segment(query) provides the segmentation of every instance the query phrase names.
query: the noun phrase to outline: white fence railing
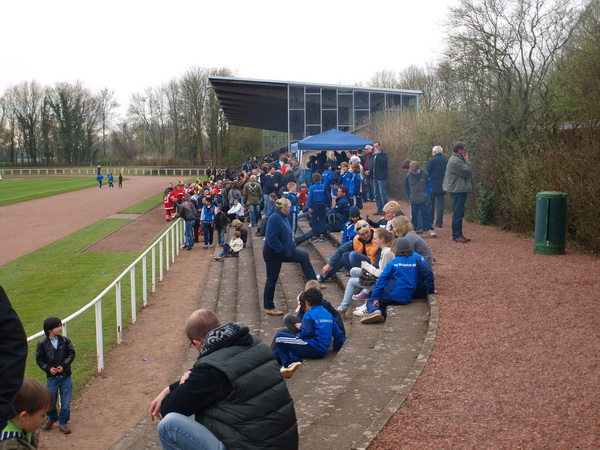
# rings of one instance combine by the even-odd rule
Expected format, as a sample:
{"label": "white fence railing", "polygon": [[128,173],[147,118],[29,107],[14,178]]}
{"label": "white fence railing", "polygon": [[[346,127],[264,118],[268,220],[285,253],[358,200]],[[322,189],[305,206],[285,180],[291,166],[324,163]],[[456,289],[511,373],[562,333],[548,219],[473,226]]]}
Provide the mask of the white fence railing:
{"label": "white fence railing", "polygon": [[[116,176],[121,172],[124,176],[141,175],[181,176],[205,176],[207,171],[205,168],[138,168],[102,167],[102,173],[104,174],[110,171]],[[37,176],[46,175],[97,175],[97,168],[54,168],[50,167],[38,168],[27,168],[9,168],[1,169],[1,173],[5,175],[33,175]]]}
{"label": "white fence railing", "polygon": [[[158,277],[159,282],[163,280],[165,270],[169,272],[170,264],[174,262],[184,240],[184,230],[185,222],[178,218],[162,235],[106,288],[95,298],[81,309],[62,320],[63,328],[63,334],[67,335],[68,323],[91,308],[95,308],[96,347],[97,355],[97,368],[99,372],[104,369],[104,352],[102,306],[102,301],[114,288],[116,305],[116,322],[117,344],[122,343],[123,333],[123,298],[121,290],[121,282],[129,276],[130,284],[131,323],[135,323],[137,315],[136,282],[136,268],[140,263],[142,272],[142,297],[143,305],[146,306],[148,301],[148,288],[151,287],[151,292],[155,291]],[[45,332],[41,331],[27,338],[29,342],[44,336]],[[151,259],[150,272],[150,279],[147,273],[149,255]],[[156,253],[158,248],[158,260]]]}

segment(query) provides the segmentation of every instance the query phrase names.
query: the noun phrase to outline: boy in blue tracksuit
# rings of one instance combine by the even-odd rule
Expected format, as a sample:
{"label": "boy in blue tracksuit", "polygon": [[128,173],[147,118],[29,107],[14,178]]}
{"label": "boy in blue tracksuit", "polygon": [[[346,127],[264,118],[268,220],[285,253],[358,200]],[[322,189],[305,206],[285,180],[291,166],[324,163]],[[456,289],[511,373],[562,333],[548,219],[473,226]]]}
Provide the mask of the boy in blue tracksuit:
{"label": "boy in blue tracksuit", "polygon": [[345,337],[331,315],[322,305],[323,296],[320,290],[313,288],[305,291],[300,298],[301,302],[305,302],[307,311],[304,315],[300,327],[300,332],[296,335],[285,332],[279,332],[275,337],[275,348],[274,352],[278,361],[282,366],[281,371],[283,377],[290,378],[301,364],[300,360],[304,358],[317,359],[324,357],[328,350],[332,339],[334,351],[339,351],[345,341]]}
{"label": "boy in blue tracksuit", "polygon": [[333,177],[332,167],[331,163],[326,163],[325,165],[325,169],[322,174],[322,183],[324,184],[325,188],[329,190],[331,197],[335,197],[336,192],[333,192],[333,186],[334,182]]}
{"label": "boy in blue tracksuit", "polygon": [[349,172],[349,166],[347,162],[342,162],[340,165],[340,173],[338,182],[339,186],[347,186],[350,191],[350,187],[352,179],[353,174]]}
{"label": "boy in blue tracksuit", "polygon": [[349,218],[349,212],[350,206],[347,193],[348,191],[347,187],[343,186],[339,186],[337,190],[337,195],[335,207],[331,208],[326,214],[327,218],[327,229],[331,232],[338,232],[342,230],[343,225]]}
{"label": "boy in blue tracksuit", "polygon": [[291,227],[292,231],[292,236],[295,236],[297,229],[299,209],[299,201],[297,191],[297,186],[295,182],[289,182],[287,185],[287,191],[283,192],[283,197],[289,199],[291,204],[290,211],[287,217]]}
{"label": "boy in blue tracksuit", "polygon": [[387,305],[392,304],[405,305],[411,303],[412,299],[423,295],[435,293],[434,278],[431,268],[422,257],[411,249],[409,240],[404,237],[396,239],[395,250],[396,257],[387,264],[378,278],[370,300],[366,303],[368,314],[362,317],[361,323],[375,323],[385,321],[385,312]]}
{"label": "boy in blue tracksuit", "polygon": [[350,206],[357,206],[360,210],[362,207],[362,201],[361,190],[363,178],[360,172],[360,164],[354,164],[350,167],[352,175],[348,195]]}
{"label": "boy in blue tracksuit", "polygon": [[357,234],[355,228],[356,222],[362,219],[360,215],[360,209],[356,206],[351,206],[349,212],[349,220],[343,225],[342,230],[342,245],[349,241],[352,241]]}
{"label": "boy in blue tracksuit", "polygon": [[310,242],[323,241],[327,240],[326,233],[327,224],[326,219],[326,210],[331,207],[331,199],[330,194],[323,184],[321,176],[319,173],[315,173],[312,177],[313,184],[310,188],[308,192],[307,204],[306,205],[311,215],[311,227],[313,235]]}

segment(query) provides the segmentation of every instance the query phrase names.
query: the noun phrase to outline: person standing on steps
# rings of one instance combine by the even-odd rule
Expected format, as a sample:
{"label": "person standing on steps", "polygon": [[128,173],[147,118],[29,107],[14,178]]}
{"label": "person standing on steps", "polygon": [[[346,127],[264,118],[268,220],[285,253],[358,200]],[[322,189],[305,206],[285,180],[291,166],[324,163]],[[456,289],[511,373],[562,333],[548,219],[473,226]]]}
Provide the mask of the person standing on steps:
{"label": "person standing on steps", "polygon": [[457,141],[453,148],[453,153],[448,162],[443,182],[443,189],[450,194],[453,201],[452,232],[452,238],[454,242],[463,243],[468,243],[471,239],[465,237],[462,230],[462,222],[465,212],[465,206],[468,193],[472,191],[472,174],[473,170],[465,143],[461,141]]}
{"label": "person standing on steps", "polygon": [[430,200],[430,217],[432,222],[435,222],[435,227],[441,228],[443,225],[443,221],[445,193],[442,186],[445,173],[448,162],[447,158],[443,156],[443,148],[440,146],[436,146],[432,148],[432,156],[427,163],[426,170],[429,174],[431,182],[432,188]]}
{"label": "person standing on steps", "polygon": [[266,230],[263,251],[263,256],[266,267],[266,280],[263,294],[264,302],[264,308],[269,315],[283,315],[283,312],[275,309],[274,299],[275,289],[281,268],[282,262],[296,262],[300,264],[303,273],[306,280],[316,280],[316,275],[312,266],[308,252],[297,249],[292,237],[292,230],[287,217],[290,211],[291,203],[287,198],[280,198],[275,203],[276,211],[270,216]]}
{"label": "person standing on steps", "polygon": [[372,160],[370,172],[373,182],[373,195],[375,199],[377,208],[376,214],[383,215],[383,207],[388,202],[387,195],[388,165],[388,155],[381,148],[380,142],[374,142]]}

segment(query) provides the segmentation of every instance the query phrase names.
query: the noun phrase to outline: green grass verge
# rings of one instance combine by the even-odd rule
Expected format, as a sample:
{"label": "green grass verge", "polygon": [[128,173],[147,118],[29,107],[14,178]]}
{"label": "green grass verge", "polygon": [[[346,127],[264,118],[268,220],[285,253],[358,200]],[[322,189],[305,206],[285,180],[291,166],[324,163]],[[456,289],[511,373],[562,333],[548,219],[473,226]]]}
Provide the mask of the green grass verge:
{"label": "green grass verge", "polygon": [[163,193],[154,196],[137,204],[118,212],[120,214],[142,214],[149,211],[161,203],[163,199]]}
{"label": "green grass verge", "polygon": [[[82,249],[127,223],[127,219],[104,219],[39,250],[0,267],[0,280],[23,324],[29,337],[42,329],[43,320],[50,316],[65,318],[90,302],[99,294],[138,257],[140,253],[77,253]],[[74,393],[79,392],[96,370],[95,311],[93,307],[67,324],[67,332],[75,347],[76,357],[73,368]],[[116,319],[115,290],[113,289],[103,299],[102,304],[104,353],[116,346]],[[129,323],[131,316],[130,277],[126,276],[121,282],[123,322],[124,326]],[[30,344],[25,375],[44,381],[45,376],[35,362],[35,341]],[[142,303],[142,270],[140,262],[136,267],[136,310],[140,310]],[[151,259],[147,258],[148,279],[151,279]]]}
{"label": "green grass verge", "polygon": [[71,191],[88,188],[97,185],[96,180],[92,177],[88,178],[11,178],[0,180],[0,205],[16,203],[32,199],[54,195]]}

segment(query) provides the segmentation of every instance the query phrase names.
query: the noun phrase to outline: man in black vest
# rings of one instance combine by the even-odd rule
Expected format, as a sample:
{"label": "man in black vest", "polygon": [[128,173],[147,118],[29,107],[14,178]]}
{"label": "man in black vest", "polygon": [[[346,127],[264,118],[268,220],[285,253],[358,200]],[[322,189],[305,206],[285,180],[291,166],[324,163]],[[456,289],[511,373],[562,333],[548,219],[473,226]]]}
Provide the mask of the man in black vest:
{"label": "man in black vest", "polygon": [[[180,380],[167,387],[155,398],[150,407],[150,417],[161,420],[158,427],[159,438],[165,448],[212,448],[216,449],[239,448],[298,449],[298,432],[294,406],[274,355],[269,346],[250,334],[248,328],[238,322],[230,322],[222,326],[215,314],[211,310],[201,309],[191,314],[186,323],[186,334],[191,343],[200,353],[194,367],[183,375]],[[195,420],[187,417],[195,413]]]}

